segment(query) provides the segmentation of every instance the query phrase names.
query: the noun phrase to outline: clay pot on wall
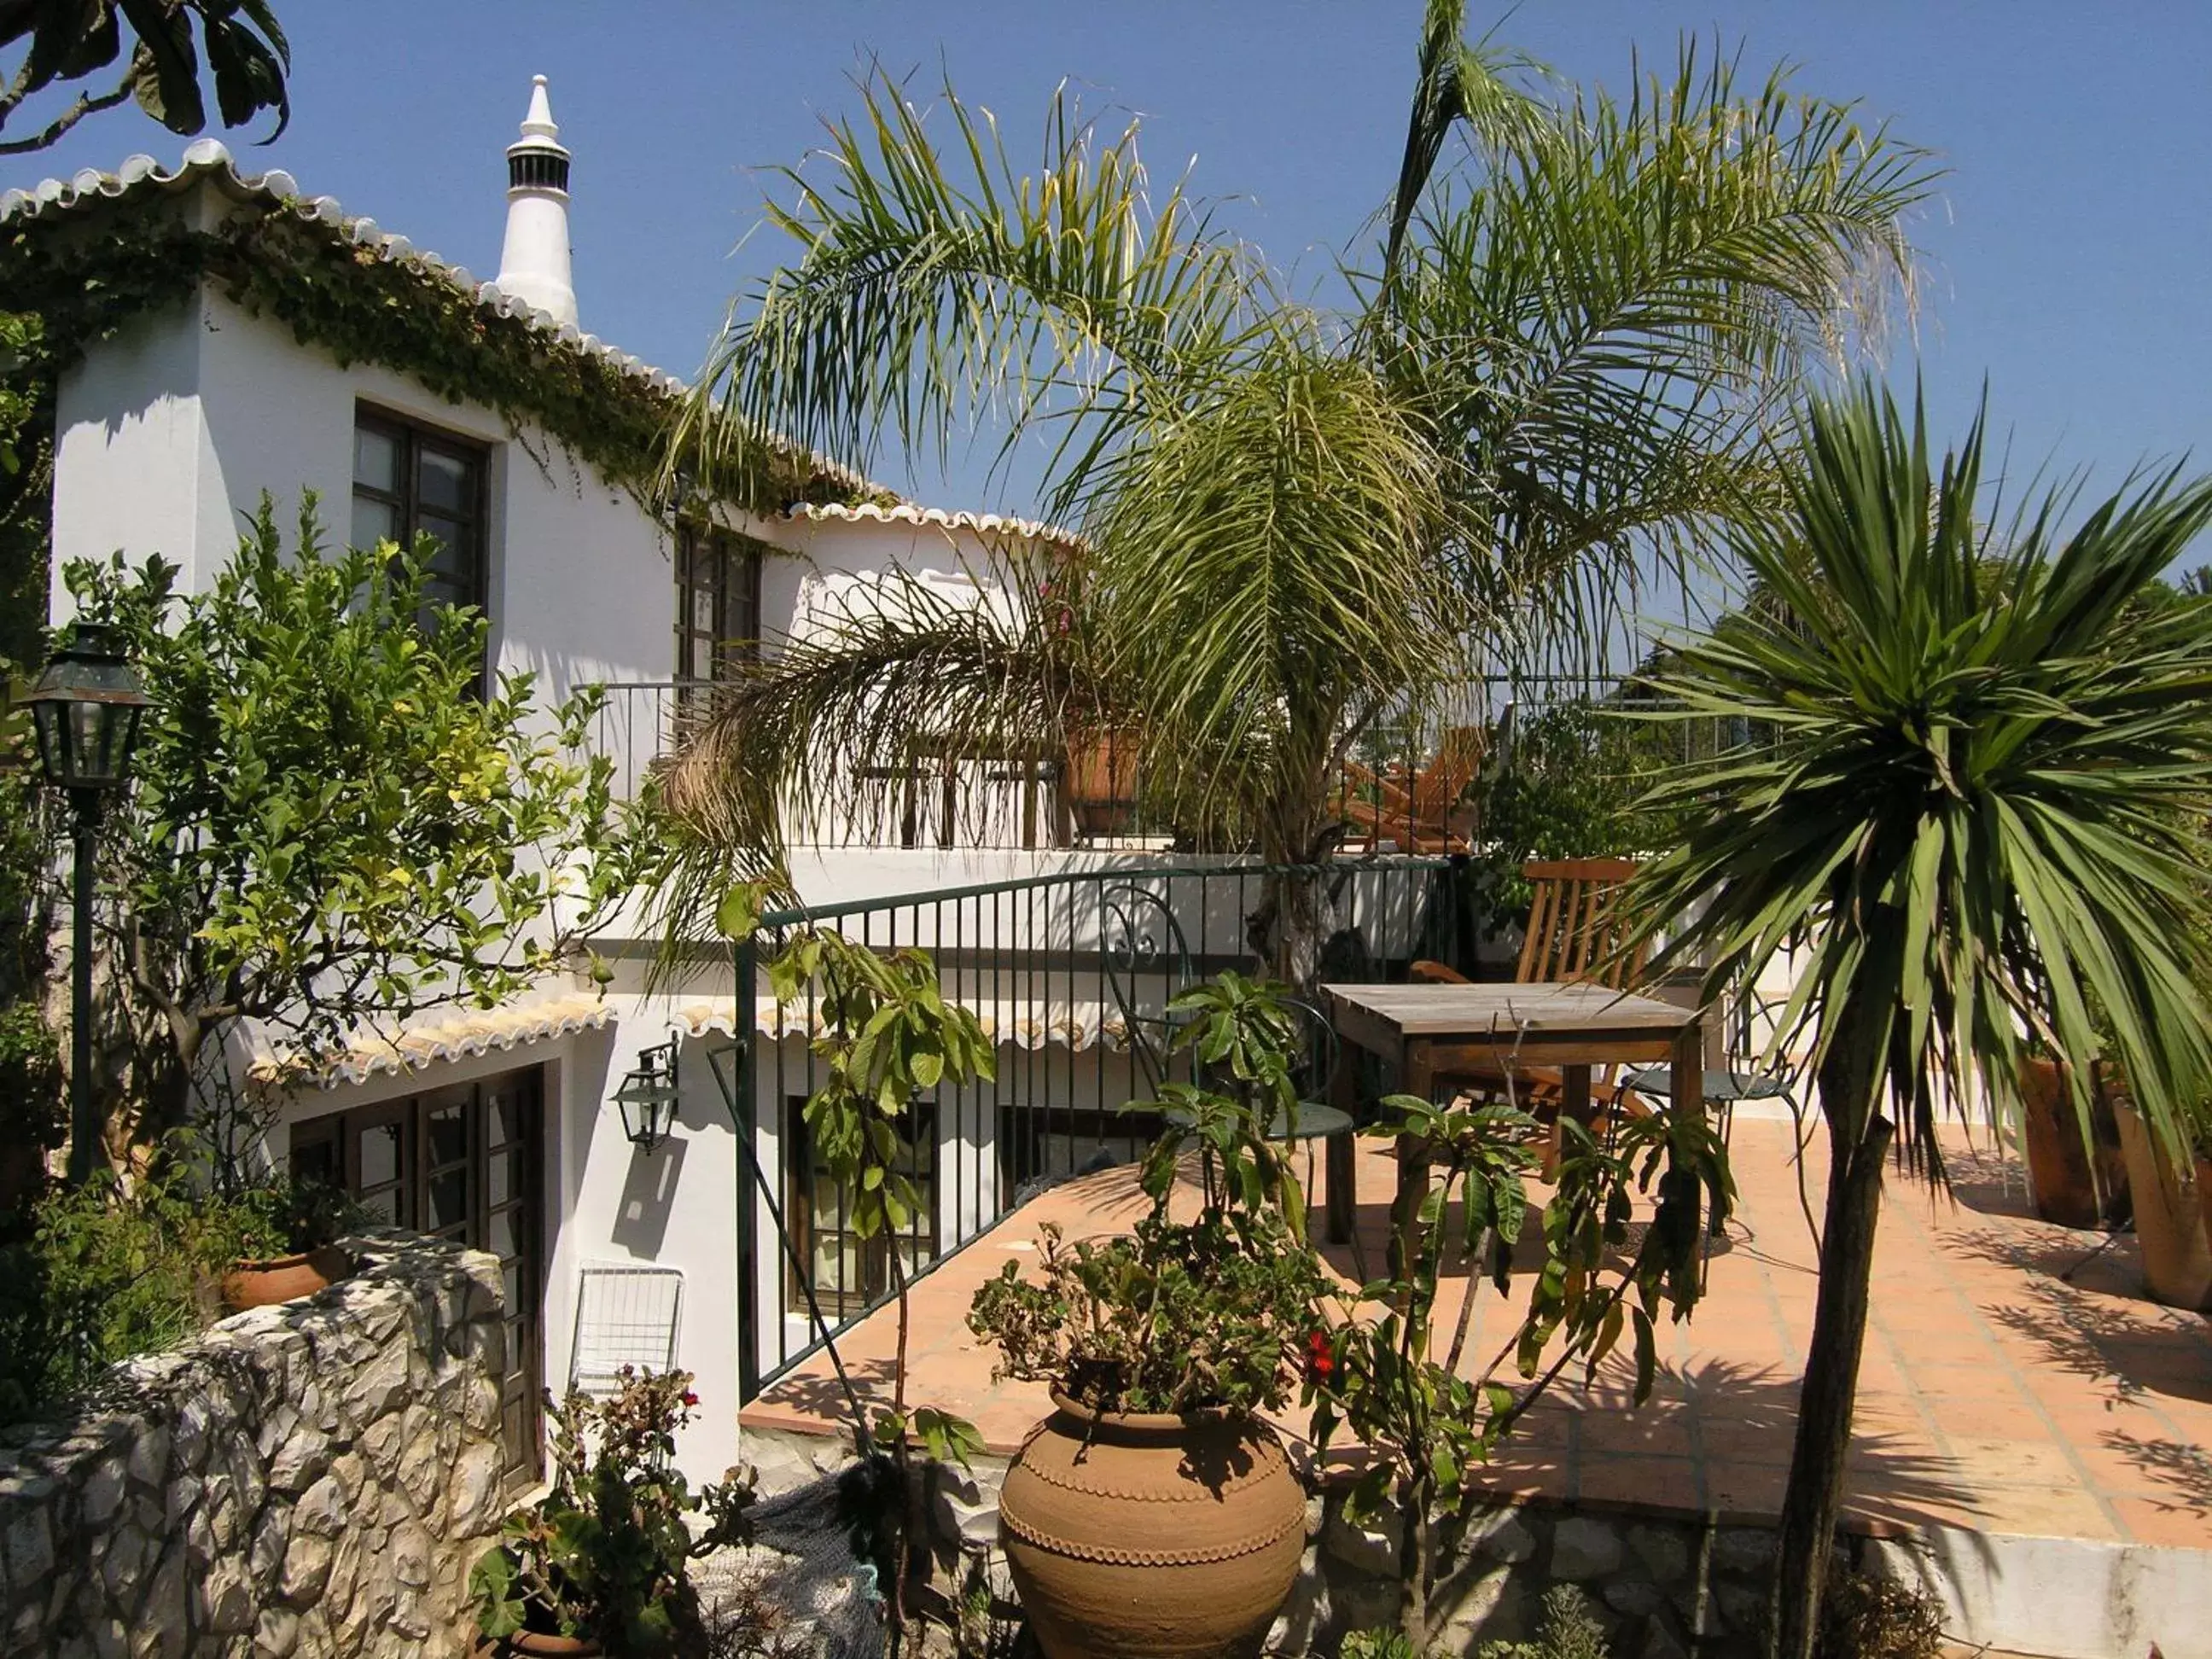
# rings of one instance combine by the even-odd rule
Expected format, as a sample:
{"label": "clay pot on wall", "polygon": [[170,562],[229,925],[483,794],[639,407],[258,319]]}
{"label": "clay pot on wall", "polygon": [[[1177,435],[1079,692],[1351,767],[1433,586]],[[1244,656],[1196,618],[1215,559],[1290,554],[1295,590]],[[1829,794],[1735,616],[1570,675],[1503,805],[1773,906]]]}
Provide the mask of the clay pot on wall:
{"label": "clay pot on wall", "polygon": [[600,1644],[595,1640],[525,1632],[507,1638],[495,1650],[502,1656],[516,1656],[518,1659],[596,1659],[605,1652]]}
{"label": "clay pot on wall", "polygon": [[327,1247],[280,1257],[238,1261],[222,1281],[223,1305],[231,1312],[290,1301],[314,1293],[349,1275],[354,1265],[343,1251]]}
{"label": "clay pot on wall", "polygon": [[2045,1220],[2073,1228],[2094,1229],[2124,1213],[2129,1188],[2127,1168],[2111,1102],[2100,1087],[2090,1112],[2091,1145],[2086,1148],[2064,1068],[2053,1060],[2032,1058],[2021,1061],[2022,1139],[2031,1192],[2037,1213]]}
{"label": "clay pot on wall", "polygon": [[1297,1576],[1305,1545],[1305,1493],[1276,1437],[1266,1425],[1243,1417],[1096,1413],[1054,1392],[1057,1411],[1033,1431],[1003,1483],[1000,1536],[1029,1626],[1048,1659],[1252,1659]]}
{"label": "clay pot on wall", "polygon": [[2115,1108],[2130,1178],[2136,1227],[2140,1244],[2146,1293],[2152,1298],[2173,1307],[2212,1311],[2212,1238],[2208,1238],[2207,1217],[2200,1190],[2200,1166],[2176,1166],[2131,1104],[2119,1101]]}
{"label": "clay pot on wall", "polygon": [[477,1638],[469,1650],[472,1659],[598,1659],[605,1650],[597,1640],[521,1631],[504,1638]]}
{"label": "clay pot on wall", "polygon": [[1134,828],[1137,820],[1139,741],[1133,732],[1108,731],[1071,733],[1064,780],[1065,794],[1079,834],[1095,836],[1126,834]]}

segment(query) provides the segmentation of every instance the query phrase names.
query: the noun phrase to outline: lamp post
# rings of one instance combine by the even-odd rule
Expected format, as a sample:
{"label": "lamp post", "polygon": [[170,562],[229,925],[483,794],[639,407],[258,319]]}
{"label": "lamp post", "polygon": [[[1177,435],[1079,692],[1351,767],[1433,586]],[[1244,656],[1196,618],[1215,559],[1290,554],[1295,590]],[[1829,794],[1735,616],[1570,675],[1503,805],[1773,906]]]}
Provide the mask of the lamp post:
{"label": "lamp post", "polygon": [[117,630],[103,624],[78,623],[70,645],[52,654],[27,701],[33,714],[41,771],[48,786],[67,792],[72,810],[73,887],[71,1129],[67,1180],[73,1188],[89,1181],[99,1132],[92,1085],[93,980],[91,924],[96,865],[95,835],[107,797],[125,784],[147,698],[123,650]]}

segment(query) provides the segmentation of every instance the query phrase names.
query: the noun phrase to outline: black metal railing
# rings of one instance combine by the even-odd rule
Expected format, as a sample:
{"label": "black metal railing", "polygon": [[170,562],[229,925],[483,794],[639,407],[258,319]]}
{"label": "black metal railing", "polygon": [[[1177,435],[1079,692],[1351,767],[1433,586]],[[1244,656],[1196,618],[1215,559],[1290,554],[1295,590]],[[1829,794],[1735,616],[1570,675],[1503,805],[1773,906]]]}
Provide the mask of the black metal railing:
{"label": "black metal railing", "polygon": [[[1465,959],[1474,942],[1459,937],[1455,882],[1463,860],[1385,856],[1300,867],[1238,864],[1112,867],[772,915],[736,955],[729,1042],[712,1054],[751,1172],[737,1214],[741,1398],[750,1399],[890,1298],[892,1250],[911,1279],[971,1244],[1035,1192],[1071,1175],[1139,1158],[1158,1127],[1124,1105],[1151,1092],[1146,1064],[1166,1043],[1165,1004],[1183,988],[1226,968],[1259,973],[1268,963],[1260,939],[1271,917],[1301,913],[1315,980],[1371,981],[1401,977],[1413,958]],[[903,1156],[926,1203],[900,1237],[862,1241],[848,1231],[842,1196],[815,1160],[799,1110],[822,1079],[808,1038],[818,1030],[811,1000],[779,1010],[769,994],[763,960],[793,928],[828,928],[872,948],[921,947],[935,956],[945,994],[977,1013],[994,1046],[996,1079],[945,1088],[908,1109]]]}

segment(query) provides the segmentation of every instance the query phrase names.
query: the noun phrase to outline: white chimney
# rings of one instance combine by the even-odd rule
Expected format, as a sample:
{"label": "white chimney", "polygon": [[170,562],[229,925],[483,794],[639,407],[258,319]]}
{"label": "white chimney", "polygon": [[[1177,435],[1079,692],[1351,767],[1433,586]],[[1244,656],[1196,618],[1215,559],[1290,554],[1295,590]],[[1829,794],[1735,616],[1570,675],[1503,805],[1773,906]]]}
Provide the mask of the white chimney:
{"label": "white chimney", "polygon": [[507,216],[499,274],[494,283],[501,290],[568,325],[575,325],[579,317],[571,277],[571,255],[568,217],[570,153],[556,141],[558,130],[551,117],[546,76],[536,76],[527,114],[520,127],[521,137],[507,149],[509,171]]}

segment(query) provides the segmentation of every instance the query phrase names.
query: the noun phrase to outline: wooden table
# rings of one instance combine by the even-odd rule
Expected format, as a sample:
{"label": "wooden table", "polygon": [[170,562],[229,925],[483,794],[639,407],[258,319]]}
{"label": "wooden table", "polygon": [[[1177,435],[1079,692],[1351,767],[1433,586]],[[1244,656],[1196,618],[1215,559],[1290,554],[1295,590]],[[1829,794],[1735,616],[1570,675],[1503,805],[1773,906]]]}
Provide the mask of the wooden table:
{"label": "wooden table", "polygon": [[[1674,1103],[1702,1110],[1703,1018],[1697,1010],[1589,983],[1544,981],[1529,983],[1324,985],[1347,1062],[1339,1067],[1339,1091],[1355,1086],[1354,1047],[1375,1055],[1396,1074],[1396,1091],[1430,1098],[1436,1077],[1532,1066],[1556,1066],[1562,1075],[1562,1113],[1589,1120],[1593,1066],[1665,1062],[1671,1069]],[[1328,1146],[1328,1237],[1338,1243],[1350,1240],[1356,1203],[1356,1152],[1349,1138],[1340,1137]]]}

